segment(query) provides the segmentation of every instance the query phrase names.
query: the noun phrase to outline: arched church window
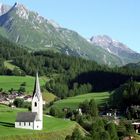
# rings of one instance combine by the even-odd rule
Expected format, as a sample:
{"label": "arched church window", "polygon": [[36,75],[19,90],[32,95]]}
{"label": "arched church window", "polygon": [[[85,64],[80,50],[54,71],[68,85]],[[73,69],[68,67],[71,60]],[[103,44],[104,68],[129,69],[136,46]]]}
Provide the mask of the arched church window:
{"label": "arched church window", "polygon": [[35,102],[35,108],[37,106],[37,102]]}

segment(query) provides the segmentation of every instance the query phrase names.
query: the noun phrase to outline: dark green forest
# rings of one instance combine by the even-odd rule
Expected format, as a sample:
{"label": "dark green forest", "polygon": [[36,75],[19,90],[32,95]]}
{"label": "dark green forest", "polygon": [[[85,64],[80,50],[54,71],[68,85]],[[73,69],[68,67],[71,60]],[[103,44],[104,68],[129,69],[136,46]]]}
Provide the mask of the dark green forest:
{"label": "dark green forest", "polygon": [[[73,96],[90,92],[97,91],[110,91],[118,87],[128,81],[132,76],[134,80],[140,81],[140,78],[139,76],[140,72],[139,70],[135,71],[134,70],[129,68],[129,70],[125,67],[117,68],[119,67],[111,68],[110,68],[106,66],[102,66],[93,61],[88,60],[77,57],[69,56],[63,54],[55,53],[50,51],[46,51],[30,52],[19,45],[13,43],[2,37],[0,37],[0,74],[3,75],[35,75],[36,71],[38,71],[40,75],[44,75],[48,76],[50,80],[46,83],[46,89],[52,92],[61,98],[64,98],[68,96]],[[7,69],[4,65],[4,61],[7,60],[12,60],[12,63],[17,66],[22,70],[20,71],[15,68],[13,71],[9,69]]]}

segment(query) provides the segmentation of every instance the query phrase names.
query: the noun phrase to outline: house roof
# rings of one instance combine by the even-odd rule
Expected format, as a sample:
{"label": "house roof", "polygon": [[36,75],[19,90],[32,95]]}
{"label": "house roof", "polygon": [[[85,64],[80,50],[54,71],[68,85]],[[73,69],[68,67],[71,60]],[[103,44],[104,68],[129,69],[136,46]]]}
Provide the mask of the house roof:
{"label": "house roof", "polygon": [[17,115],[16,122],[31,122],[35,121],[37,113],[35,112],[19,112]]}

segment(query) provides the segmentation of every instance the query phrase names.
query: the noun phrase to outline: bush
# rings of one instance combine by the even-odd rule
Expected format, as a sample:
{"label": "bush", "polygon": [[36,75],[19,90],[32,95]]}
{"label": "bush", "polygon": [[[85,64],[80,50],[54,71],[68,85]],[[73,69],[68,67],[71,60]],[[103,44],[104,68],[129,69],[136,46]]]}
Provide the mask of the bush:
{"label": "bush", "polygon": [[19,98],[16,98],[13,103],[15,106],[21,108],[19,107],[23,107],[24,103],[24,100]]}
{"label": "bush", "polygon": [[51,107],[50,109],[50,113],[49,111],[50,115],[60,118],[64,118],[65,116],[65,114],[62,110],[55,107]]}

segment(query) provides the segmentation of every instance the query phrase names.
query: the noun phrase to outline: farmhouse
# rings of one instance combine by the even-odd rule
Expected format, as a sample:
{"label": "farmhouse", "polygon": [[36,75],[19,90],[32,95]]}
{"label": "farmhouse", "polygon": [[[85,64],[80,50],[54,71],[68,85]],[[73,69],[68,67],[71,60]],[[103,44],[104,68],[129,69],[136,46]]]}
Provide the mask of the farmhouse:
{"label": "farmhouse", "polygon": [[37,72],[36,77],[35,83],[34,90],[32,98],[32,112],[19,112],[17,115],[17,117],[15,123],[15,128],[33,129],[34,130],[42,130],[43,126],[43,106],[42,95],[40,90],[40,86],[39,81],[38,74]]}

